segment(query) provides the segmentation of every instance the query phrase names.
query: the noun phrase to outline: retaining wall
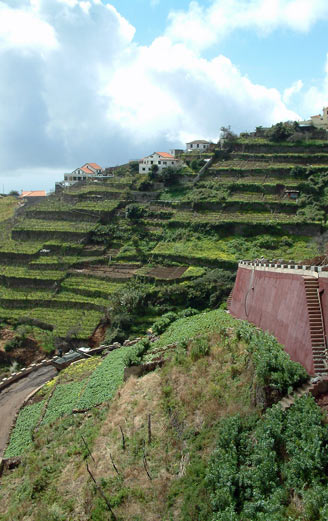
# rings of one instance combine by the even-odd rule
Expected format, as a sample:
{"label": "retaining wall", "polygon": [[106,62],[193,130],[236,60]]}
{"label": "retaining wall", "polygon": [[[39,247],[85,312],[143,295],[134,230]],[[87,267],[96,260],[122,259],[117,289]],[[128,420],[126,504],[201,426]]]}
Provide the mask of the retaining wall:
{"label": "retaining wall", "polygon": [[321,303],[326,332],[328,327],[328,273],[323,266],[306,266],[266,263],[252,263],[245,261],[241,261],[238,266],[238,270],[229,308],[232,315],[238,318],[247,320],[264,330],[272,333],[285,348],[293,360],[301,363],[310,374],[314,374],[311,339],[305,290],[303,276],[311,276],[318,279],[321,292]]}

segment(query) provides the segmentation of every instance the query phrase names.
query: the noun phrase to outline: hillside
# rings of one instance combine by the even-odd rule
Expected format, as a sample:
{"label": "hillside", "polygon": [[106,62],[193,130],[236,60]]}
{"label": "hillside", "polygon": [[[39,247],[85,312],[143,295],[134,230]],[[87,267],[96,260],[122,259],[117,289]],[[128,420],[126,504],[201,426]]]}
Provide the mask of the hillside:
{"label": "hillside", "polygon": [[[328,439],[325,412],[317,405],[326,403],[325,395],[313,400],[305,370],[291,360],[274,338],[224,312],[239,259],[270,258],[293,259],[300,263],[326,253],[326,218],[328,206],[328,141],[313,139],[276,142],[266,137],[229,135],[222,146],[213,145],[207,154],[188,153],[182,156],[186,166],[177,171],[168,169],[162,173],[138,174],[135,162],[110,170],[115,176],[101,182],[79,183],[51,195],[38,203],[18,207],[16,198],[0,198],[1,232],[0,259],[0,371],[4,376],[59,349],[66,350],[83,345],[107,345],[103,354],[73,364],[44,386],[21,409],[4,455],[12,459],[13,469],[4,468],[0,491],[0,520],[5,521],[99,521],[105,519],[133,521],[247,521],[324,521],[327,517],[327,459]],[[289,409],[278,402],[297,389]],[[142,336],[135,344],[126,341]]]}
{"label": "hillside", "polygon": [[[141,521],[242,519],[263,520],[325,520],[327,478],[325,471],[328,436],[320,409],[308,395],[299,398],[291,408],[283,411],[279,405],[269,406],[308,379],[302,367],[291,361],[272,337],[218,310],[175,321],[145,352],[144,345],[118,349],[104,358],[83,361],[63,371],[54,383],[46,386],[21,413],[7,454],[21,456],[23,462],[17,469],[4,472],[0,494],[0,515],[2,520],[91,520],[116,519]],[[167,362],[164,367],[138,378],[132,376],[123,384],[123,366],[143,350],[145,361],[173,342],[177,345],[175,352],[166,347]],[[92,482],[87,466],[115,514],[112,518],[99,491]],[[95,381],[101,386],[102,396],[94,397]],[[78,414],[79,407],[88,408],[86,412]],[[95,402],[101,405],[89,409]]]}
{"label": "hillside", "polygon": [[[24,323],[13,336],[16,340],[7,347],[7,352],[23,346],[26,338],[33,339],[36,348],[51,353],[57,346],[91,345],[140,336],[162,313],[182,311],[187,301],[189,307],[200,309],[220,304],[229,293],[238,259],[259,256],[303,260],[323,252],[326,208],[326,172],[328,168],[327,142],[315,140],[304,143],[273,143],[267,140],[239,138],[223,150],[216,146],[207,154],[185,154],[183,158],[187,165],[177,173],[168,170],[163,176],[137,175],[134,163],[114,169],[114,177],[104,182],[77,184],[36,204],[19,209],[11,223],[3,228],[0,252],[0,319],[15,326]],[[286,190],[297,190],[300,196],[296,201],[288,197]],[[201,170],[205,159],[211,160],[206,171]]]}

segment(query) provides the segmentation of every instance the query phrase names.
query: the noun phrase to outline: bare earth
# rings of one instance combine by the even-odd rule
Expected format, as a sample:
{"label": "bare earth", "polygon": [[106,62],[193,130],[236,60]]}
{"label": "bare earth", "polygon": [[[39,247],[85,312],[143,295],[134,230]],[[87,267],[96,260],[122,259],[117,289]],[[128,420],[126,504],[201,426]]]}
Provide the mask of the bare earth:
{"label": "bare earth", "polygon": [[2,391],[0,393],[0,457],[2,457],[15,416],[25,399],[34,390],[54,377],[57,373],[56,369],[51,366],[40,368],[40,369],[23,378]]}

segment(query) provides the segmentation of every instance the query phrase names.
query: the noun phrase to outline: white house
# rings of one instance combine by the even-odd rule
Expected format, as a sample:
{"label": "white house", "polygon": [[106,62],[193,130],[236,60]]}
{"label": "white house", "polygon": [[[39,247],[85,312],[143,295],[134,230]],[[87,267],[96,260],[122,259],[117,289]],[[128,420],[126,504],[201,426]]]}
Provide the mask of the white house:
{"label": "white house", "polygon": [[301,125],[304,124],[312,125],[317,128],[326,129],[328,130],[328,107],[324,107],[322,117],[319,113],[319,115],[311,116],[310,120],[302,121],[299,122]]}
{"label": "white house", "polygon": [[103,173],[104,169],[96,163],[87,163],[80,167],[77,168],[71,173],[64,174],[64,181],[71,184],[75,182],[83,180],[84,181],[99,175]]}
{"label": "white house", "polygon": [[202,152],[207,150],[209,147],[211,143],[205,140],[196,140],[185,144],[187,145],[186,146],[186,151],[198,151]]}
{"label": "white house", "polygon": [[158,165],[158,172],[165,168],[170,167],[176,168],[182,165],[182,161],[174,157],[173,155],[166,152],[154,152],[153,154],[142,159],[139,163],[139,173],[147,173],[151,171],[153,165]]}

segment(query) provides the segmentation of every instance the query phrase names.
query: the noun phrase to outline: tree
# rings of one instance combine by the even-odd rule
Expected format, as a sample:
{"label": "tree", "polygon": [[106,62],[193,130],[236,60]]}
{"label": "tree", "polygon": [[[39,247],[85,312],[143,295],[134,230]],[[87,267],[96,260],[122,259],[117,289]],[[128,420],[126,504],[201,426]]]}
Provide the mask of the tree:
{"label": "tree", "polygon": [[156,174],[157,174],[159,170],[159,166],[157,164],[153,164],[149,173],[149,177],[152,181],[156,176]]}

